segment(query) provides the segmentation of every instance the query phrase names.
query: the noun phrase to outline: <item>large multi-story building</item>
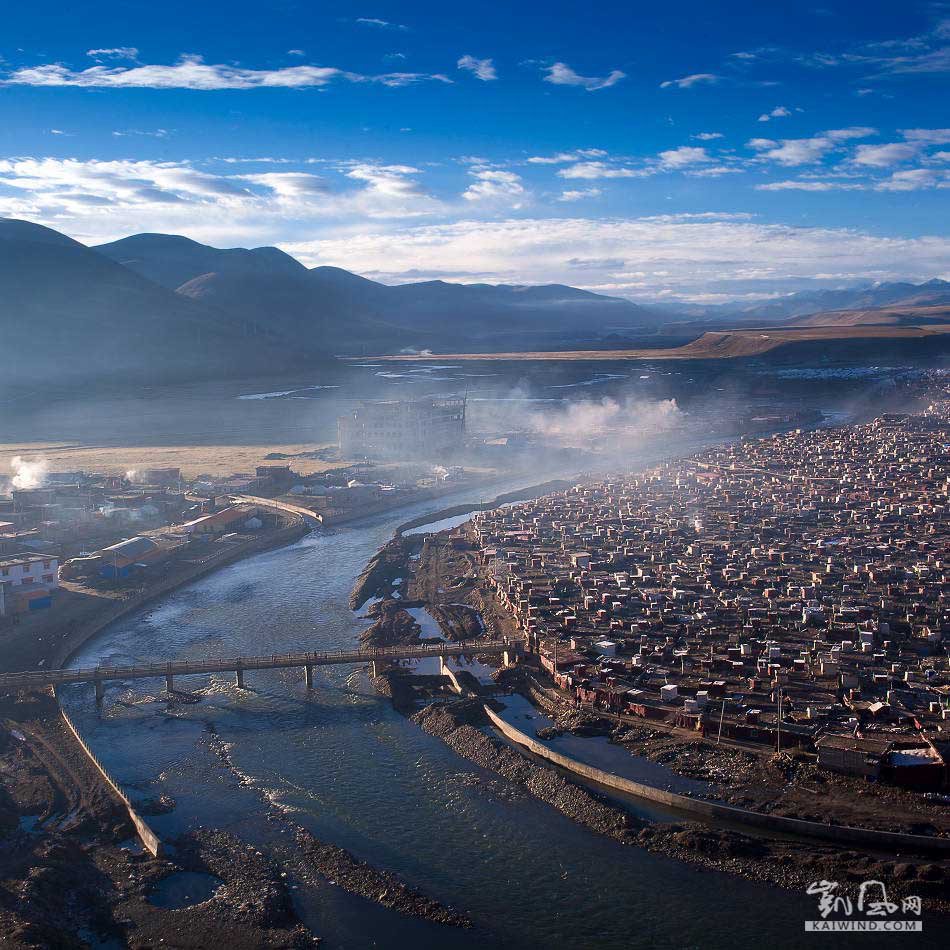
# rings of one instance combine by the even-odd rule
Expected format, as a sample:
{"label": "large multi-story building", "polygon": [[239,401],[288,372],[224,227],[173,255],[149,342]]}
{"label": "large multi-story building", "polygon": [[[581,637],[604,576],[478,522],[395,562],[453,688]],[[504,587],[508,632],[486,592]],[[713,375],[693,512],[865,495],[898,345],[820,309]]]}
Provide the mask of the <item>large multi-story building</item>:
{"label": "large multi-story building", "polygon": [[338,433],[341,454],[347,458],[406,458],[412,456],[443,457],[462,447],[465,429],[466,401],[464,397],[424,398],[414,400],[365,402],[338,420]]}

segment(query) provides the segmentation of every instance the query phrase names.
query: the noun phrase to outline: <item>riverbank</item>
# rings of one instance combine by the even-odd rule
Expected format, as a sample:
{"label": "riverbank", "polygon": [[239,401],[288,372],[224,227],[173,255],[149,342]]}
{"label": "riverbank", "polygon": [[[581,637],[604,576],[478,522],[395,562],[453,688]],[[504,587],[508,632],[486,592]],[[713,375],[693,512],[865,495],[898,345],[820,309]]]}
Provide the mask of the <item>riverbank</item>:
{"label": "riverbank", "polygon": [[[288,893],[274,869],[236,852],[245,850],[235,839],[217,832],[186,835],[174,842],[175,860],[156,858],[141,849],[125,808],[67,726],[53,693],[32,691],[0,699],[0,828],[7,833],[0,840],[0,879],[20,888],[12,891],[0,886],[0,925],[6,947],[86,946],[89,939],[118,939],[130,947],[153,946],[164,939],[180,947],[206,947],[222,941],[235,948],[311,946],[313,941],[291,912]],[[41,637],[35,623],[21,623],[4,630],[1,671],[64,666],[72,656],[110,624],[173,591],[238,560],[297,540],[309,531],[301,517],[290,516],[282,527],[262,533],[206,558],[177,565],[155,582],[133,591],[108,591],[111,596],[74,595],[58,612],[42,617]],[[179,873],[202,873],[209,867],[224,883],[212,900],[174,911],[157,908],[149,900],[149,893],[166,878]],[[166,803],[145,803],[144,810],[164,809]]]}
{"label": "riverbank", "polygon": [[[69,732],[52,695],[32,692],[18,700],[0,700],[0,869],[0,942],[8,948],[83,947],[113,942],[136,949],[159,945],[195,948],[224,945],[238,949],[311,946],[314,942],[292,915],[287,887],[276,867],[226,833],[199,830],[175,839],[173,859],[155,858],[139,846],[125,810]],[[181,874],[213,874],[221,886],[209,897],[178,908],[158,907],[153,901],[154,891]],[[155,802],[141,806],[150,811],[163,810],[169,803]]]}
{"label": "riverbank", "polygon": [[892,897],[919,895],[925,899],[928,910],[950,914],[950,902],[946,898],[945,869],[939,861],[907,855],[893,855],[845,849],[835,845],[747,833],[736,828],[686,819],[679,821],[648,821],[631,815],[628,804],[594,783],[577,784],[577,778],[483,731],[490,723],[477,700],[459,700],[427,705],[410,718],[426,732],[442,739],[458,754],[512,782],[582,826],[614,840],[695,865],[792,890],[804,890],[812,880],[885,880]]}
{"label": "riverbank", "polygon": [[[609,837],[694,864],[785,887],[802,888],[817,878],[858,880],[879,877],[896,893],[926,896],[929,908],[950,911],[944,892],[950,870],[947,859],[906,846],[837,844],[766,832],[732,822],[685,818],[679,822],[632,820],[629,809],[634,802],[595,782],[585,781],[520,748],[485,734],[496,726],[472,710],[470,702],[437,702],[411,714],[412,688],[394,689],[388,686],[396,707],[410,712],[412,720],[425,731],[442,739],[456,752],[522,786],[576,822]],[[679,774],[716,781],[716,797],[745,774],[745,794],[773,770],[786,795],[795,790],[794,773],[802,764],[790,756],[771,765],[747,750],[713,748],[695,736],[680,737],[628,723],[602,722],[594,711],[580,714],[569,702],[559,700],[556,690],[539,690],[525,671],[505,671],[500,679],[536,703],[541,701],[562,728],[590,736],[591,728],[637,755],[662,761]],[[446,637],[457,640],[459,632],[442,613],[448,606],[455,610],[464,604],[480,613],[487,628],[517,635],[497,603],[484,597],[477,583],[478,566],[468,555],[456,529],[451,540],[447,534],[429,535],[417,554],[407,555],[399,535],[381,553],[390,574],[401,578],[394,600],[383,603],[423,603],[438,621]],[[765,811],[796,817],[793,797],[787,802],[765,803]],[[849,789],[865,811],[869,800],[862,790]],[[819,806],[812,791],[808,804],[811,818]],[[715,759],[721,772],[714,778],[706,766]],[[844,788],[834,797],[829,787],[829,801],[847,800]],[[869,822],[870,826],[892,827],[893,815],[884,824]],[[737,757],[742,757],[745,771],[734,768]],[[564,793],[564,783],[584,794]],[[732,793],[736,804],[745,803],[741,794]],[[825,787],[840,781],[820,779]],[[657,744],[657,756],[650,756],[651,747]],[[814,779],[813,768],[802,778]],[[828,823],[828,816],[812,819]]]}
{"label": "riverbank", "polygon": [[221,568],[251,556],[298,540],[310,531],[300,516],[286,515],[286,525],[275,529],[261,531],[244,541],[233,543],[200,559],[185,560],[169,565],[164,574],[149,580],[141,587],[85,588],[78,584],[65,583],[57,594],[57,601],[50,610],[23,617],[19,623],[5,625],[0,632],[0,672],[7,673],[40,668],[54,668],[66,665],[73,655],[109,625],[156,600]]}

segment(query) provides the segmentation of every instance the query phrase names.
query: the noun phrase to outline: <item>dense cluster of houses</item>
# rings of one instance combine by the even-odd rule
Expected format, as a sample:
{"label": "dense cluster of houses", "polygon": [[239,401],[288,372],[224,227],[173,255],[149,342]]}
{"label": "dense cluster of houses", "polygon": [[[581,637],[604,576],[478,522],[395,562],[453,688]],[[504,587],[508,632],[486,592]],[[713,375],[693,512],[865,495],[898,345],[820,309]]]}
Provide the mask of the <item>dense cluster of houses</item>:
{"label": "dense cluster of houses", "polygon": [[477,515],[472,524],[486,583],[507,608],[561,689],[604,711],[776,747],[799,746],[818,751],[818,764],[837,771],[931,790],[946,785],[945,755],[950,741],[950,681],[946,649],[950,636],[950,401],[944,393],[920,415],[886,415],[864,425],[787,433],[720,446],[636,476],[611,479]]}

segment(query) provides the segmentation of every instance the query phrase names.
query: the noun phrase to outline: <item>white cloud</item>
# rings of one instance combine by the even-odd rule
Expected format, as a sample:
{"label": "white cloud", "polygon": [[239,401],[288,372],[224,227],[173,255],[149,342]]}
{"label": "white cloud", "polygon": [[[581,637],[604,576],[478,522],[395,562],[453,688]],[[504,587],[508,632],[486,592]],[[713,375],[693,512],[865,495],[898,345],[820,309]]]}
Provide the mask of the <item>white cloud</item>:
{"label": "white cloud", "polygon": [[210,240],[221,233],[231,240],[244,233],[250,242],[272,241],[299,227],[309,228],[359,220],[406,219],[443,212],[444,206],[417,183],[418,169],[411,166],[362,163],[328,167],[335,180],[299,172],[272,172],[256,174],[213,173],[185,163],[140,161],[81,161],[76,159],[24,158],[0,160],[0,214],[27,218],[99,240],[144,230],[182,232]]}
{"label": "white cloud", "polygon": [[919,143],[923,145],[940,145],[950,143],[950,129],[919,129],[904,129],[900,130],[901,134],[909,141]]}
{"label": "white cloud", "polygon": [[777,106],[769,112],[763,114],[758,117],[758,122],[767,122],[774,118],[788,117],[792,114],[790,110],[783,106]]}
{"label": "white cloud", "polygon": [[354,22],[361,25],[381,29],[401,31],[404,32],[409,30],[408,26],[372,17],[356,17]]}
{"label": "white cloud", "polygon": [[726,165],[720,164],[715,165],[689,169],[685,173],[692,177],[718,177],[728,174],[738,174],[743,172],[744,168],[733,165]]}
{"label": "white cloud", "polygon": [[696,85],[707,84],[713,84],[719,81],[718,75],[707,73],[696,73],[678,79],[665,81],[660,84],[660,88],[676,88],[685,89],[690,88]]}
{"label": "white cloud", "polygon": [[661,165],[664,169],[678,169],[710,162],[711,158],[704,147],[681,146],[677,148],[660,152],[659,157]]}
{"label": "white cloud", "polygon": [[892,192],[903,192],[934,188],[950,188],[950,172],[930,169],[912,169],[895,172],[888,179],[875,183],[875,189],[879,191]]}
{"label": "white cloud", "polygon": [[152,130],[139,130],[135,129],[115,130],[111,133],[115,137],[140,136],[158,138],[166,138],[169,134],[168,130],[160,128]]}
{"label": "white cloud", "polygon": [[858,126],[831,130],[821,133],[835,142],[841,142],[873,136],[879,134],[875,128]]}
{"label": "white cloud", "polygon": [[793,190],[811,192],[826,192],[838,190],[865,190],[865,185],[846,181],[830,180],[798,179],[779,181],[756,185],[755,189],[761,191],[784,191]]}
{"label": "white cloud", "polygon": [[615,165],[611,165],[601,161],[589,161],[577,163],[561,169],[557,172],[558,176],[567,179],[583,179],[592,180],[596,179],[644,177],[651,172]]}
{"label": "white cloud", "polygon": [[548,75],[544,76],[544,81],[558,85],[580,86],[590,92],[610,87],[627,77],[624,72],[614,69],[605,77],[586,77],[579,74],[566,64],[562,62],[557,62],[546,68]]}
{"label": "white cloud", "polygon": [[586,198],[593,198],[598,197],[602,194],[602,190],[598,188],[587,188],[589,189],[571,190],[565,190],[558,196],[557,200],[561,202],[572,202],[582,200]]}
{"label": "white cloud", "polygon": [[752,139],[746,145],[759,152],[761,158],[774,161],[784,166],[795,166],[817,162],[845,142],[853,139],[862,138],[877,134],[875,129],[867,127],[851,127],[826,131],[810,138],[794,139],[784,139],[777,142],[767,139]]}
{"label": "white cloud", "polygon": [[559,153],[549,156],[532,156],[526,159],[527,163],[532,164],[561,164],[579,161],[585,159],[606,157],[608,154],[606,150],[595,148],[588,148],[584,149],[577,149],[572,151]]}
{"label": "white cloud", "polygon": [[852,160],[856,165],[878,168],[882,168],[913,159],[917,156],[919,149],[916,145],[905,143],[890,143],[879,145],[858,145]]}
{"label": "white cloud", "polygon": [[711,141],[722,138],[724,137],[723,133],[717,132],[703,132],[692,136],[696,139],[702,141]]}
{"label": "white cloud", "polygon": [[244,180],[263,186],[282,198],[296,198],[314,195],[324,195],[329,193],[330,189],[325,179],[319,176],[305,173],[280,172],[249,174],[241,176]]}
{"label": "white cloud", "polygon": [[467,201],[478,202],[504,203],[514,208],[521,208],[527,193],[518,174],[496,169],[473,169],[468,173],[477,180],[468,187],[462,196]]}
{"label": "white cloud", "polygon": [[140,51],[134,47],[116,47],[110,48],[93,49],[87,50],[86,55],[91,58],[99,60],[104,59],[118,59],[137,60]]}
{"label": "white cloud", "polygon": [[175,65],[139,65],[132,67],[97,66],[75,71],[60,64],[43,65],[15,70],[0,80],[0,85],[69,86],[100,88],[170,88],[200,90],[275,88],[301,88],[323,87],[334,81],[346,81],[356,83],[376,83],[392,87],[404,86],[427,80],[452,82],[441,74],[397,72],[375,75],[364,75],[331,67],[306,65],[269,69],[254,69],[218,64],[206,64],[200,56],[183,56]]}
{"label": "white cloud", "polygon": [[497,74],[492,58],[478,59],[468,54],[466,54],[457,61],[457,68],[471,72],[479,79],[485,81],[490,81],[498,79]]}
{"label": "white cloud", "polygon": [[[798,289],[817,274],[834,274],[853,279],[925,278],[950,272],[950,238],[937,236],[912,239],[867,234],[851,228],[809,228],[767,224],[713,215],[697,218],[670,215],[644,219],[599,220],[574,218],[462,221],[372,233],[368,231],[282,245],[309,264],[335,264],[363,273],[408,274],[424,260],[428,269],[451,273],[481,273],[490,281],[537,284],[564,281],[567,260],[603,261],[603,265],[575,269],[586,288],[646,298],[669,294],[690,296],[728,289],[732,296],[750,289],[742,283],[756,282],[758,291]],[[613,265],[623,261],[622,271]]]}

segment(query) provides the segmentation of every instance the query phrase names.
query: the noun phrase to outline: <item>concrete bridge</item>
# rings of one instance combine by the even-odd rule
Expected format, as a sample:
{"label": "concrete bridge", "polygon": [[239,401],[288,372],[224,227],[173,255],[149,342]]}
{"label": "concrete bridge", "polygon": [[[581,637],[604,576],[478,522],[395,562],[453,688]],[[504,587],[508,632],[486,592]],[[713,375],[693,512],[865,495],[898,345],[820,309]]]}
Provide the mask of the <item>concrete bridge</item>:
{"label": "concrete bridge", "polygon": [[104,667],[66,669],[0,674],[0,692],[30,688],[41,688],[71,683],[95,683],[97,701],[102,701],[106,682],[165,677],[168,693],[174,692],[174,677],[183,675],[234,672],[237,686],[244,687],[244,674],[248,671],[268,669],[297,668],[303,670],[307,688],[313,687],[313,668],[319,666],[370,664],[374,677],[380,668],[401,659],[418,659],[435,656],[441,658],[444,667],[444,658],[466,654],[501,655],[504,665],[511,665],[522,652],[522,643],[505,638],[472,640],[461,643],[447,641],[433,644],[387,647],[349,651],[299,653],[200,660],[184,660],[123,667]]}

